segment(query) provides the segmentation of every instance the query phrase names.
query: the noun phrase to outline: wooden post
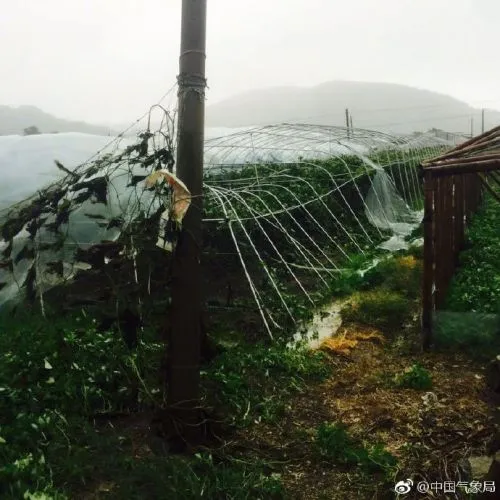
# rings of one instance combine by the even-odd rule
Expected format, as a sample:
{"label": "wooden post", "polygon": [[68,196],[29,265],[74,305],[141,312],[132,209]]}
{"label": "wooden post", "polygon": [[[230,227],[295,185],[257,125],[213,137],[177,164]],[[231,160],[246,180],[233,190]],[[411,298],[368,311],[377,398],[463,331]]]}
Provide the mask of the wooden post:
{"label": "wooden post", "polygon": [[442,229],[443,233],[443,250],[442,263],[443,267],[442,298],[441,306],[445,303],[447,293],[454,269],[453,248],[453,218],[452,195],[453,180],[451,176],[444,177],[443,189],[441,195],[443,198],[443,223],[445,224]]}
{"label": "wooden post", "polygon": [[422,347],[424,351],[429,350],[432,343],[432,315],[434,307],[433,289],[434,281],[434,233],[433,229],[434,219],[434,201],[435,195],[434,191],[435,181],[431,172],[424,171],[424,216],[423,220],[424,230],[424,252],[422,298]]}
{"label": "wooden post", "polygon": [[350,132],[349,125],[350,127],[349,118],[349,111],[346,107],[345,112],[346,125],[347,133],[347,139],[350,139]]}
{"label": "wooden post", "polygon": [[471,174],[464,174],[463,178],[464,180],[464,205],[465,223],[465,227],[469,223],[470,219],[471,211]]}
{"label": "wooden post", "polygon": [[179,68],[177,161],[176,174],[186,185],[192,196],[191,204],[184,219],[173,257],[172,286],[167,362],[167,405],[181,423],[180,435],[189,443],[196,442],[200,431],[199,393],[201,337],[202,289],[200,260],[202,240],[202,205],[205,95],[206,82],[205,77],[206,19],[206,0],[183,0],[180,57]]}
{"label": "wooden post", "polygon": [[445,239],[444,232],[446,229],[444,217],[444,187],[445,177],[439,177],[435,179],[436,186],[434,208],[434,216],[435,232],[434,236],[435,242],[435,251],[434,255],[435,269],[434,273],[435,281],[435,305],[436,309],[441,307],[443,296],[443,287],[445,271],[445,267],[444,262],[445,258],[444,253],[444,243]]}
{"label": "wooden post", "polygon": [[455,175],[455,207],[456,227],[455,254],[454,258],[455,268],[458,264],[458,260],[459,254],[463,246],[464,240],[464,195],[463,180],[464,180],[462,175]]}
{"label": "wooden post", "polygon": [[472,195],[472,199],[471,216],[476,212],[479,204],[479,191],[478,186],[480,181],[479,180],[477,175],[473,174],[471,174]]}
{"label": "wooden post", "polygon": [[455,175],[451,175],[451,213],[452,231],[451,236],[452,240],[451,249],[451,264],[452,274],[454,271],[456,266],[456,262],[455,257],[457,253],[458,241],[458,230],[457,203],[457,179],[459,176]]}
{"label": "wooden post", "polygon": [[[483,184],[481,180],[481,174],[480,176],[479,174],[477,183],[478,187],[478,209],[483,202],[484,192],[485,192]],[[483,176],[486,174],[482,174]]]}

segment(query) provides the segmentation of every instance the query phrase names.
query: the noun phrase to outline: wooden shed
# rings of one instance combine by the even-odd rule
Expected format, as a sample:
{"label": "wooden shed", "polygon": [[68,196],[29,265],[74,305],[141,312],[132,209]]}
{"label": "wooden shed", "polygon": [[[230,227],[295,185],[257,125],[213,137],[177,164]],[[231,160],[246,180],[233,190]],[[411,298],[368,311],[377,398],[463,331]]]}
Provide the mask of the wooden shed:
{"label": "wooden shed", "polygon": [[457,265],[459,253],[463,249],[465,229],[472,215],[480,205],[484,191],[489,191],[493,197],[500,201],[500,197],[495,187],[500,186],[500,126],[472,139],[443,154],[422,163],[422,173],[424,180],[424,268],[422,302],[422,341],[424,349],[428,349],[432,343],[432,328],[433,312],[443,307],[447,291]]}

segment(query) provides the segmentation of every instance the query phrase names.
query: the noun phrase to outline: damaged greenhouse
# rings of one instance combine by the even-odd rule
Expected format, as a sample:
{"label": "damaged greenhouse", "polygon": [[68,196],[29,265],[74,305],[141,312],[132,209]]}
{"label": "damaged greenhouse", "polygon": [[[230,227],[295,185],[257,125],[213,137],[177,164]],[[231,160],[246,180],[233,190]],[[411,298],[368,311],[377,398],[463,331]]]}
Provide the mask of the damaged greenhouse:
{"label": "damaged greenhouse", "polygon": [[[422,195],[418,164],[452,145],[431,134],[398,138],[372,131],[356,130],[349,139],[344,128],[286,124],[252,129],[206,141],[203,269],[205,302],[213,323],[241,329],[258,338],[260,330],[272,336],[288,337],[311,319],[313,311],[323,304],[346,265],[354,260],[362,267],[369,265],[378,252],[407,248],[422,217]],[[161,219],[163,232],[175,233],[175,224],[169,224],[167,216],[172,210],[174,176],[173,121],[168,116],[162,129],[140,133],[137,142],[118,138],[106,152],[70,171],[58,162],[63,177],[29,198],[1,211],[1,241],[0,300],[5,308],[25,299],[45,312],[86,306],[114,315],[133,310],[143,325],[152,324],[162,304],[168,303],[169,253],[156,246]],[[148,183],[146,179],[157,171],[170,176],[171,183]]]}

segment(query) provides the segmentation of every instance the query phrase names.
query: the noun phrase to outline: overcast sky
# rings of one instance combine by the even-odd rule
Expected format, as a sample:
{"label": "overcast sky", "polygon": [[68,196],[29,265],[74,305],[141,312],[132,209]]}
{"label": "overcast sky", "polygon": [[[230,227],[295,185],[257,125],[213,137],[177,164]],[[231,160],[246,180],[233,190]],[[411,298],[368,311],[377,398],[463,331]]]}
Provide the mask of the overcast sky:
{"label": "overcast sky", "polygon": [[[490,0],[208,0],[207,60],[208,104],[248,89],[285,85],[313,85],[335,79],[400,83],[446,93],[475,105],[500,109],[500,67],[498,63],[498,23],[500,19],[500,1]],[[0,104],[12,105],[31,104],[60,117],[100,123],[127,123],[142,114],[175,82],[178,66],[181,0],[0,0]]]}

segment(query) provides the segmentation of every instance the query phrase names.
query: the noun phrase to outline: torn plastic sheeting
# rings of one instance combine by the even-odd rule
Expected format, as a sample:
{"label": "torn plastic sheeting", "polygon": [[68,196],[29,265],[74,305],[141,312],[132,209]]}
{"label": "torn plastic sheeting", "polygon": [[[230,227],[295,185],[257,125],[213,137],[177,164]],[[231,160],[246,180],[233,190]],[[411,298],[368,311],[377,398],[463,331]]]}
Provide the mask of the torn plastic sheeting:
{"label": "torn plastic sheeting", "polygon": [[145,179],[145,184],[147,188],[152,188],[160,181],[167,182],[172,189],[172,194],[170,206],[167,210],[162,213],[159,226],[159,234],[157,246],[167,251],[172,251],[175,239],[175,234],[181,223],[191,203],[191,195],[184,183],[173,174],[166,170],[162,169],[153,173]]}
{"label": "torn plastic sheeting", "polygon": [[416,211],[411,209],[405,201],[398,193],[394,184],[387,173],[379,166],[368,160],[368,162],[377,171],[373,178],[371,186],[365,200],[365,213],[370,223],[374,226],[384,230],[388,230],[392,232],[392,236],[377,247],[393,252],[407,249],[409,245],[406,239],[419,225],[423,217],[423,211]]}

